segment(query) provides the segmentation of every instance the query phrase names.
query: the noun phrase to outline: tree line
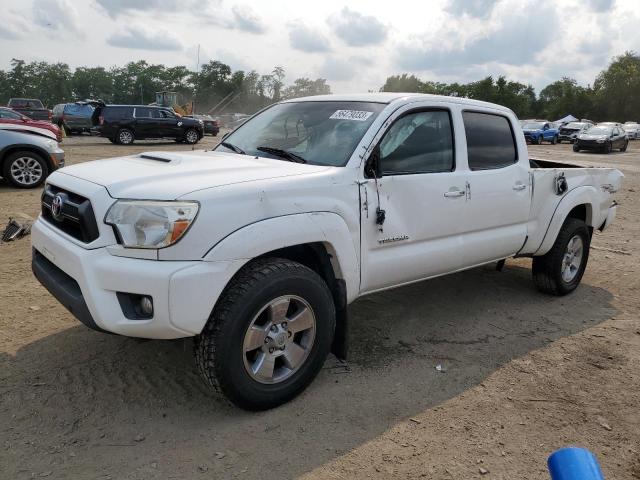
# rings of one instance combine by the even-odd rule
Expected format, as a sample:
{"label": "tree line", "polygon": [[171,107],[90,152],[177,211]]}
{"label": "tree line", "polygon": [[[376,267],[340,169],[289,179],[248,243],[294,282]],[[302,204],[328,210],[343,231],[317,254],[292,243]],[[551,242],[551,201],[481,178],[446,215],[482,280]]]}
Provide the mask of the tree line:
{"label": "tree line", "polygon": [[514,81],[510,81],[501,76],[496,79],[490,76],[478,81],[464,84],[424,81],[413,75],[405,74],[388,77],[380,91],[391,92],[414,92],[471,98],[499,104],[509,107],[521,118],[543,118],[553,121],[570,114],[578,118],[586,118],[596,121],[640,121],[640,56],[631,51],[612,59],[608,67],[597,75],[592,85],[580,86],[574,78],[565,77],[544,87],[537,97],[533,86]]}
{"label": "tree line", "polygon": [[108,103],[133,104],[147,104],[155,101],[155,92],[166,91],[177,92],[177,105],[186,105],[194,101],[197,113],[204,113],[216,106],[216,114],[226,111],[246,113],[252,113],[265,106],[282,99],[332,93],[325,79],[298,78],[290,85],[284,84],[285,70],[279,65],[267,74],[260,74],[255,71],[232,70],[230,66],[218,61],[210,61],[202,65],[197,73],[184,66],[167,67],[161,64],[151,64],[145,61],[130,62],[121,67],[79,67],[72,70],[67,63],[29,62],[13,58],[9,70],[0,70],[0,104],[6,105],[8,99],[17,97],[38,98],[50,108],[56,104],[88,99],[100,99]]}

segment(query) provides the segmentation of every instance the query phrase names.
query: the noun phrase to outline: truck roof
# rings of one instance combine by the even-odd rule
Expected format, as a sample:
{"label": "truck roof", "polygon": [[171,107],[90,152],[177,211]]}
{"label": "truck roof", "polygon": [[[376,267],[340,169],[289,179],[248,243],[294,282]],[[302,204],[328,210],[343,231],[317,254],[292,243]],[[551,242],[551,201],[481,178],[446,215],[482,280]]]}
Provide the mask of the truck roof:
{"label": "truck roof", "polygon": [[333,94],[303,97],[286,100],[286,102],[317,101],[341,101],[346,102],[350,101],[355,102],[369,102],[389,104],[394,103],[409,103],[422,100],[430,100],[440,102],[444,102],[495,108],[510,112],[511,110],[503,106],[487,102],[462,97],[458,97],[415,93],[393,92],[380,92],[376,93],[338,94]]}

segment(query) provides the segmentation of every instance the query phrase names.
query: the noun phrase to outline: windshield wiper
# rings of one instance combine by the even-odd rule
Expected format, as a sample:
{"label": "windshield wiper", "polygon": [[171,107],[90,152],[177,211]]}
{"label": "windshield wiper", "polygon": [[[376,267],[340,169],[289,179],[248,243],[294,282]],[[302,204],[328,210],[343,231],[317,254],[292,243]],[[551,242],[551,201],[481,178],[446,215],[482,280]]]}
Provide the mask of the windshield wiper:
{"label": "windshield wiper", "polygon": [[307,163],[307,160],[300,156],[292,152],[282,149],[274,148],[266,146],[262,146],[255,148],[260,151],[261,151],[278,156],[285,159],[292,161],[296,163]]}
{"label": "windshield wiper", "polygon": [[228,142],[221,142],[220,145],[231,150],[236,153],[241,154],[246,154],[246,152],[239,147]]}

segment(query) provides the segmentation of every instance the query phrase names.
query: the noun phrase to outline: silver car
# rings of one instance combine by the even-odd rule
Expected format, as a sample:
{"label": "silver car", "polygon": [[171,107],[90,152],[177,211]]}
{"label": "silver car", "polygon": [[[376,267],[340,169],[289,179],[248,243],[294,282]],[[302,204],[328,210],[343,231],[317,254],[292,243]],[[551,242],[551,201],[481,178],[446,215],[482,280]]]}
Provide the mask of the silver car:
{"label": "silver car", "polygon": [[626,123],[622,126],[628,138],[634,140],[640,138],[640,124],[636,123]]}
{"label": "silver car", "polygon": [[64,166],[64,152],[55,140],[34,132],[0,128],[0,176],[14,186],[20,188],[35,188],[42,184],[49,174]]}

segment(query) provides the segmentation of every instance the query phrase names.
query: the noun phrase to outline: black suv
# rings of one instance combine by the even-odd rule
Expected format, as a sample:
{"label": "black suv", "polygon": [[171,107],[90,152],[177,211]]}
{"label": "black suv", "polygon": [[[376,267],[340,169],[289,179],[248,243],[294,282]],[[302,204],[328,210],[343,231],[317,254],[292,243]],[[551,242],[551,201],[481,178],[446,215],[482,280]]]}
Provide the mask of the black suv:
{"label": "black suv", "polygon": [[114,143],[126,145],[131,144],[134,140],[147,139],[171,138],[178,142],[185,142],[191,144],[197,143],[203,136],[204,132],[203,123],[196,119],[181,117],[170,108],[153,106],[137,105],[106,105],[97,106],[93,114],[92,121],[100,135],[107,138]]}

